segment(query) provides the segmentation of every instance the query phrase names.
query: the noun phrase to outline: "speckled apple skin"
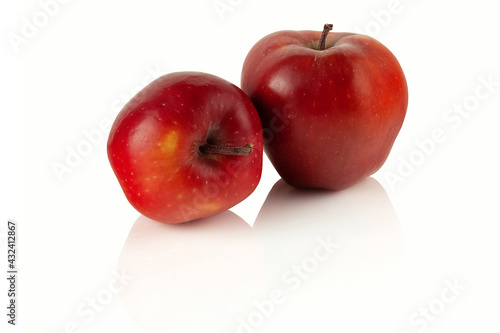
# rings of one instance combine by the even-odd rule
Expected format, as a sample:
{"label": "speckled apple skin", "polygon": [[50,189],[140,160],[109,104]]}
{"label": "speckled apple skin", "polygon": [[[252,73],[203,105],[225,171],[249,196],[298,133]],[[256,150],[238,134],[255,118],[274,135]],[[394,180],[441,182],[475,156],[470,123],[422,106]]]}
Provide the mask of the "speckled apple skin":
{"label": "speckled apple skin", "polygon": [[394,55],[381,43],[367,36],[349,33],[328,33],[326,40],[326,47],[323,51],[318,48],[321,32],[315,31],[280,31],[264,37],[250,51],[243,65],[241,86],[257,108],[264,128],[264,149],[277,171],[286,182],[297,187],[318,188],[341,190],[349,187],[378,170],[384,163],[402,126],[408,103],[408,92],[407,83],[401,67]]}
{"label": "speckled apple skin", "polygon": [[[243,91],[231,83],[213,75],[195,72],[180,72],[165,75],[152,82],[132,99],[117,116],[110,133],[107,148],[109,161],[126,197],[135,209],[148,218],[161,222],[178,223],[194,220],[219,213],[226,210],[240,202],[253,192],[260,180],[262,168],[263,143],[261,122],[253,105]],[[208,143],[228,147],[240,147],[253,144],[253,152],[243,156],[204,154],[200,152],[199,146]]]}

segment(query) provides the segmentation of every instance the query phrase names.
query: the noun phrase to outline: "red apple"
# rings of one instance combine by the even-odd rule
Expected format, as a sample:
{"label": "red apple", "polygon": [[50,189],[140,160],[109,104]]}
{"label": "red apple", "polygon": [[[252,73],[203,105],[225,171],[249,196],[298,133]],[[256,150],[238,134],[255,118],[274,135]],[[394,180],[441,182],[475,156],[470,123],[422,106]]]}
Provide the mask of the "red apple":
{"label": "red apple", "polygon": [[386,160],[405,117],[408,101],[408,94],[405,76],[395,56],[381,43],[367,36],[350,33],[329,33],[332,25],[325,25],[324,33],[312,31],[280,31],[264,37],[251,49],[243,65],[241,87],[251,99],[260,115],[264,129],[264,148],[273,165],[284,180],[294,186],[341,190],[349,187],[378,170]]}
{"label": "red apple", "polygon": [[212,215],[226,210],[246,198],[256,187],[260,179],[262,167],[262,127],[257,112],[249,99],[238,87],[216,76],[194,72],[179,72],[162,76],[142,90],[124,107],[113,124],[108,141],[108,157],[113,170],[129,202],[143,215],[159,222],[180,223]]}

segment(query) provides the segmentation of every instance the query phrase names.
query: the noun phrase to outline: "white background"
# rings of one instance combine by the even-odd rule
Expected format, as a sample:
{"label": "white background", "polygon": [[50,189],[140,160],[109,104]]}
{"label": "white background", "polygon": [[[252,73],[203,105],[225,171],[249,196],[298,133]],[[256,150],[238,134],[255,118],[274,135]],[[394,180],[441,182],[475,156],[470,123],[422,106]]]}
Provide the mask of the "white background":
{"label": "white background", "polygon": [[[17,219],[19,236],[18,329],[24,332],[301,332],[500,332],[500,266],[499,159],[500,54],[498,8],[492,0],[460,1],[401,0],[305,1],[224,0],[170,1],[52,1],[57,7],[44,6],[46,1],[29,0],[17,5],[1,3],[1,187],[1,267],[6,272],[6,219]],[[241,66],[248,51],[261,37],[278,30],[319,30],[329,21],[336,31],[357,31],[376,37],[397,55],[408,80],[410,100],[406,121],[385,166],[370,179],[344,192],[305,195],[280,184],[269,194],[279,177],[266,159],[260,187],[246,200],[229,212],[181,229],[144,220],[126,201],[107,161],[105,143],[107,132],[91,146],[93,150],[59,179],[54,171],[53,163],[65,163],[68,152],[86,140],[84,132],[98,130],[137,89],[162,74],[183,70],[209,72],[239,85]],[[1,327],[14,331],[6,322],[7,286],[4,277],[0,283]],[[339,245],[319,262],[316,249],[330,239]],[[292,280],[292,267],[302,267],[310,272]],[[124,269],[134,280],[114,280]],[[428,143],[436,131],[445,139],[433,144]],[[10,40],[15,35],[26,39],[15,47]],[[27,35],[26,22],[39,25]],[[268,303],[282,292],[276,305]],[[466,111],[457,119],[458,107]],[[225,11],[217,12],[215,5],[223,6]],[[484,80],[495,82],[487,87]]]}

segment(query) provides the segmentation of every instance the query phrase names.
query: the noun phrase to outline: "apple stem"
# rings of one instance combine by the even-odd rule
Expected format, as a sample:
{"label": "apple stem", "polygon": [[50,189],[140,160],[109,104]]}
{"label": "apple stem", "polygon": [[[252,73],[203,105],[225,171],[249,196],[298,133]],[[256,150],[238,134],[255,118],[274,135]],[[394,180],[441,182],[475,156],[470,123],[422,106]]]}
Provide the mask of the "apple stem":
{"label": "apple stem", "polygon": [[325,48],[326,38],[330,30],[331,31],[333,27],[333,25],[331,24],[325,24],[324,27],[324,29],[321,36],[319,44],[319,50],[324,50]]}
{"label": "apple stem", "polygon": [[223,147],[214,145],[207,143],[199,147],[199,149],[203,154],[207,154],[230,155],[246,155],[250,154],[253,150],[254,146],[253,144],[248,144],[244,146],[240,147]]}

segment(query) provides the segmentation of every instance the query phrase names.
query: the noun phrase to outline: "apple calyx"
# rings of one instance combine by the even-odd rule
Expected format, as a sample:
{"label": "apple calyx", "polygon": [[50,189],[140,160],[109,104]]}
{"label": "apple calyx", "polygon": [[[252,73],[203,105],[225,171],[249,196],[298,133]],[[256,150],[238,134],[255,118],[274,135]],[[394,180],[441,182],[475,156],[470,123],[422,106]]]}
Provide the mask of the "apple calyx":
{"label": "apple calyx", "polygon": [[199,151],[204,154],[230,155],[246,155],[250,154],[253,150],[254,146],[253,144],[248,144],[244,146],[240,147],[223,147],[207,143],[203,144],[205,145],[199,146]]}
{"label": "apple calyx", "polygon": [[325,46],[326,40],[326,38],[330,30],[331,31],[333,27],[333,25],[331,24],[325,24],[324,27],[319,43],[319,50],[321,51],[325,49],[326,45]]}

